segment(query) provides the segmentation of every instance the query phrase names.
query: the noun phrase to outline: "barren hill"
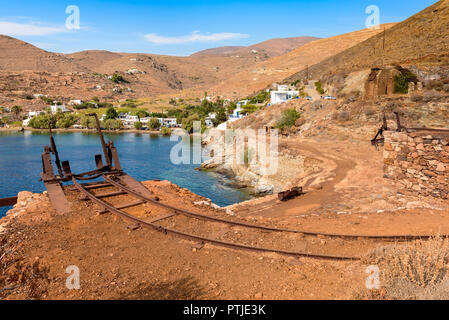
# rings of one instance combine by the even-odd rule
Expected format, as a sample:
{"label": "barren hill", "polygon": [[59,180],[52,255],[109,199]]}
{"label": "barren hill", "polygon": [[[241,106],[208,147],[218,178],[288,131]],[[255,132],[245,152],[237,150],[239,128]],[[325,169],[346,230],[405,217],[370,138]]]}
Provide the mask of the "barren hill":
{"label": "barren hill", "polygon": [[0,70],[5,71],[37,71],[58,72],[62,72],[66,73],[71,72],[86,72],[88,69],[69,59],[63,55],[45,51],[25,42],[8,36],[0,35]]}
{"label": "barren hill", "polygon": [[267,40],[247,47],[241,46],[227,46],[208,49],[192,54],[191,57],[201,57],[213,55],[224,56],[250,56],[257,57],[258,60],[265,60],[272,57],[281,55],[291,51],[319,38],[313,37],[291,37],[289,38],[279,38]]}
{"label": "barren hill", "polygon": [[233,54],[239,50],[246,47],[242,46],[223,46],[221,47],[211,48],[196,52],[191,55],[191,57],[196,57],[212,55],[222,55],[227,56]]}
{"label": "barren hill", "polygon": [[[292,75],[304,69],[308,65],[312,65],[347,49],[381,32],[383,30],[375,30],[366,29],[325,39],[313,41],[302,46],[283,55],[271,58],[256,65],[246,68],[232,77],[213,87],[212,91],[219,95],[235,98],[245,96],[257,91],[265,88],[275,82],[279,82]],[[385,28],[389,28],[395,24],[386,24]]]}
{"label": "barren hill", "polygon": [[[396,63],[403,64],[446,64],[449,60],[449,34],[447,31],[449,27],[449,0],[442,0],[427,8],[417,14],[387,30],[378,34],[355,46],[327,59],[312,67],[309,71],[318,76],[322,76],[326,74],[346,73],[354,71]],[[303,77],[305,73],[304,69],[303,72],[289,77],[287,81],[295,80]]]}

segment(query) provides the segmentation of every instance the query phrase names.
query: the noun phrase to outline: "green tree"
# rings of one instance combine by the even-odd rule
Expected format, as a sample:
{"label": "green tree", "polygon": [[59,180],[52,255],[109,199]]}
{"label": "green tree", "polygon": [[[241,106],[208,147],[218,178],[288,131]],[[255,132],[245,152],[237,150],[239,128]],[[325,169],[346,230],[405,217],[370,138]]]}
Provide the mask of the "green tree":
{"label": "green tree", "polygon": [[104,121],[103,120],[102,125],[103,127],[108,130],[118,130],[123,128],[123,124],[121,120],[115,119],[108,119]]}
{"label": "green tree", "polygon": [[182,128],[188,132],[191,133],[193,132],[193,125],[195,121],[200,121],[201,119],[199,114],[195,113],[192,114],[186,118],[183,119],[182,124]]}
{"label": "green tree", "polygon": [[148,128],[151,130],[156,130],[160,128],[160,123],[157,118],[152,118],[148,123]]}
{"label": "green tree", "polygon": [[116,119],[118,116],[118,114],[115,108],[113,107],[111,107],[107,109],[106,114],[106,120],[111,119]]}
{"label": "green tree", "polygon": [[216,113],[216,115],[214,123],[216,125],[218,125],[226,121],[227,121],[227,116],[224,108],[220,108]]}
{"label": "green tree", "polygon": [[52,128],[56,128],[57,118],[54,116],[50,114],[41,114],[39,115],[34,117],[30,119],[29,125],[30,127],[38,129],[48,129],[50,124]]}
{"label": "green tree", "polygon": [[137,130],[141,130],[143,126],[142,122],[138,121],[134,123],[134,128]]}
{"label": "green tree", "polygon": [[114,73],[111,78],[111,81],[118,84],[119,83],[128,83],[128,81],[126,80],[120,75],[116,73]]}
{"label": "green tree", "polygon": [[145,110],[138,110],[136,113],[137,117],[138,115],[139,121],[142,118],[148,117],[149,115],[149,113]]}
{"label": "green tree", "polygon": [[296,121],[300,116],[300,112],[299,114],[295,109],[288,109],[284,111],[281,119],[280,120],[276,125],[276,127],[282,130],[283,129],[286,127],[290,127],[294,125]]}
{"label": "green tree", "polygon": [[171,135],[172,131],[172,129],[166,127],[162,127],[161,130],[161,134],[165,136]]}
{"label": "green tree", "polygon": [[85,128],[91,129],[96,128],[96,119],[95,121],[94,117],[88,116],[83,116],[80,120],[80,124]]}
{"label": "green tree", "polygon": [[66,113],[67,114],[63,114],[62,116],[58,121],[57,119],[56,126],[58,128],[68,128],[74,125],[77,121],[78,120],[76,116],[75,115]]}
{"label": "green tree", "polygon": [[237,107],[236,103],[235,102],[231,102],[227,107],[227,113],[228,115],[232,114]]}
{"label": "green tree", "polygon": [[17,120],[18,118],[19,120],[19,116],[23,110],[24,109],[20,106],[16,105],[12,107],[11,111],[15,114]]}

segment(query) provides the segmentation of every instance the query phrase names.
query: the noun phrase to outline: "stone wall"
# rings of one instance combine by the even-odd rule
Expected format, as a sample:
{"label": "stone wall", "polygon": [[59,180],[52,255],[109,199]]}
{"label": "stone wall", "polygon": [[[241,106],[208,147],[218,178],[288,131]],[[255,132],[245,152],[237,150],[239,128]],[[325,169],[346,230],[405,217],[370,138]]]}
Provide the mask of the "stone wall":
{"label": "stone wall", "polygon": [[409,133],[403,132],[386,131],[384,134],[385,139],[384,150],[384,177],[395,181],[400,191],[405,193],[447,199],[449,192],[449,132],[439,131],[418,131]]}

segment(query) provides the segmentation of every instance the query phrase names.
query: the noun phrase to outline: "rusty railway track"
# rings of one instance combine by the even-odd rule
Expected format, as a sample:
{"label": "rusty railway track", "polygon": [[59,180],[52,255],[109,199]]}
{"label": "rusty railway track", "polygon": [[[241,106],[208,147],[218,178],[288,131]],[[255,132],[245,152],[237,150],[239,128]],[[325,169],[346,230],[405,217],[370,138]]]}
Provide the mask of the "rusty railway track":
{"label": "rusty railway track", "polygon": [[270,252],[290,256],[342,261],[359,260],[359,257],[342,256],[321,254],[316,254],[304,252],[281,250],[272,248],[258,247],[239,243],[227,242],[215,239],[196,235],[165,227],[155,223],[156,222],[169,218],[178,214],[182,214],[190,217],[194,217],[199,219],[241,226],[255,228],[267,231],[277,231],[281,230],[262,226],[251,225],[244,223],[210,217],[194,213],[165,204],[159,202],[155,199],[149,198],[136,191],[126,186],[120,184],[114,181],[105,175],[103,175],[104,180],[129,194],[146,202],[153,203],[173,211],[173,213],[152,219],[150,222],[136,217],[104,201],[78,182],[76,177],[72,176],[72,181],[74,185],[82,194],[101,207],[127,220],[138,224],[144,227],[155,230],[160,232],[189,240],[197,241],[203,243],[209,243],[215,245],[234,249],[258,252]]}
{"label": "rusty railway track", "polygon": [[[73,184],[84,196],[104,209],[103,213],[108,211],[136,224],[161,232],[186,239],[204,243],[208,243],[219,246],[242,250],[261,252],[271,252],[289,256],[304,257],[320,259],[345,261],[346,260],[360,260],[360,257],[352,256],[345,256],[322,254],[317,254],[305,252],[282,250],[274,248],[258,247],[239,243],[220,241],[222,240],[192,234],[177,230],[168,228],[156,223],[177,215],[183,215],[190,218],[211,222],[221,223],[229,225],[270,232],[289,233],[300,234],[304,236],[308,236],[328,238],[337,238],[349,240],[371,240],[394,241],[407,241],[419,239],[429,239],[432,235],[367,235],[345,234],[328,233],[278,228],[219,218],[205,215],[178,208],[161,202],[157,198],[144,195],[140,192],[129,186],[116,181],[120,176],[106,173],[102,175],[104,182],[98,185],[88,186],[80,184],[75,176],[72,177]],[[122,210],[123,209],[141,205],[148,203],[170,210],[172,213],[157,217],[150,220],[144,220],[136,217]],[[93,194],[90,190],[103,187],[116,187],[119,191],[111,192],[105,197],[126,194],[138,199],[137,201],[121,205],[116,207],[102,200],[105,196]]]}

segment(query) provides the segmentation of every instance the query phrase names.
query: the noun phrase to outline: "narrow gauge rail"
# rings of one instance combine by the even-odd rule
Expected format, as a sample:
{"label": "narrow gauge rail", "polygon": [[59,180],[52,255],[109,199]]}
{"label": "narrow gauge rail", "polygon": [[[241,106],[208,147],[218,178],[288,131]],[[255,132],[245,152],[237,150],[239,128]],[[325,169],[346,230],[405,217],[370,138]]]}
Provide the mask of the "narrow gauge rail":
{"label": "narrow gauge rail", "polygon": [[[311,236],[331,238],[339,238],[349,240],[364,240],[405,241],[420,239],[428,239],[432,235],[356,235],[314,232],[299,230],[286,229],[250,224],[245,222],[228,220],[196,213],[169,205],[161,202],[156,198],[151,198],[145,195],[131,187],[118,182],[114,179],[121,180],[119,175],[113,173],[102,175],[104,182],[92,186],[88,186],[80,184],[75,176],[72,177],[73,184],[83,195],[104,209],[123,218],[148,228],[190,240],[198,241],[204,243],[209,243],[220,246],[243,250],[265,252],[272,252],[284,255],[302,257],[333,260],[360,260],[360,257],[343,256],[281,250],[270,248],[258,247],[237,243],[225,242],[220,240],[200,236],[164,227],[155,223],[180,214],[195,219],[226,224],[265,231],[287,233],[294,233],[306,236]],[[146,203],[150,203],[171,210],[172,213],[148,221],[140,219],[120,209],[122,209],[140,205]],[[112,192],[105,195],[113,197],[116,194],[127,194],[140,200],[116,207],[102,200],[102,196],[95,195],[89,190],[103,187],[116,187],[120,191]]]}

